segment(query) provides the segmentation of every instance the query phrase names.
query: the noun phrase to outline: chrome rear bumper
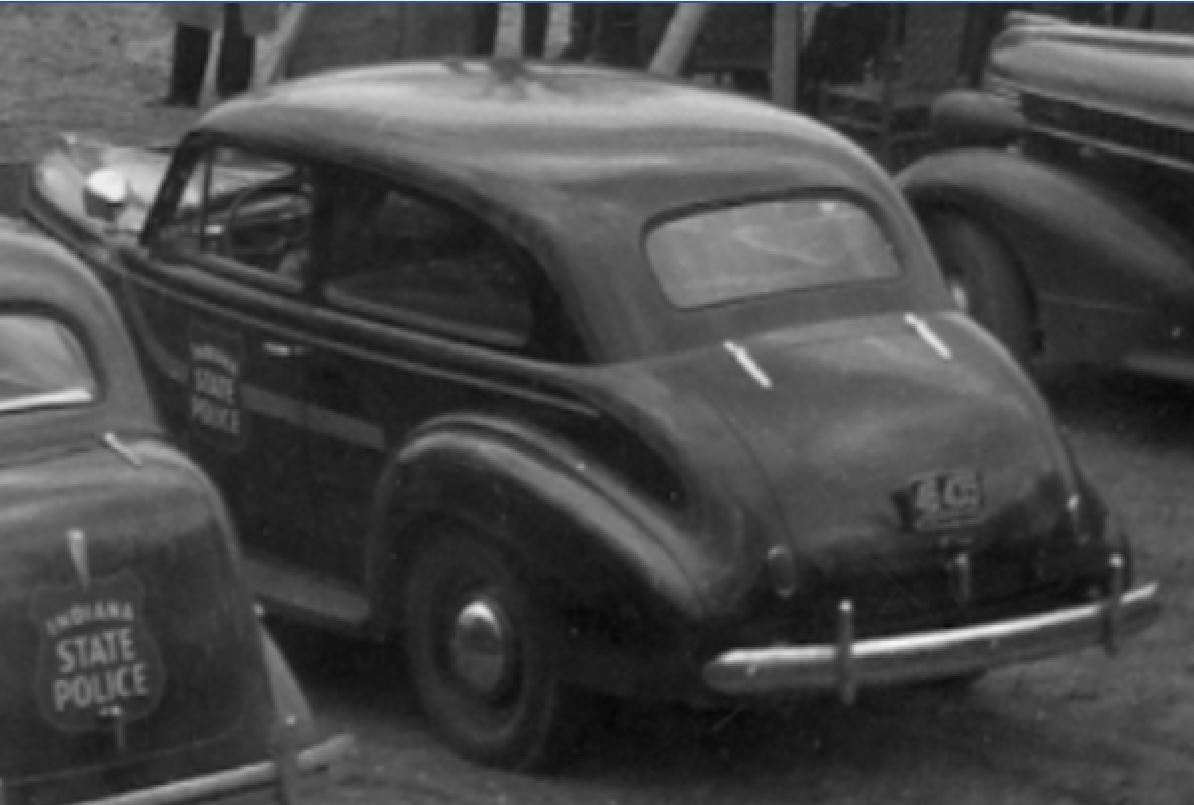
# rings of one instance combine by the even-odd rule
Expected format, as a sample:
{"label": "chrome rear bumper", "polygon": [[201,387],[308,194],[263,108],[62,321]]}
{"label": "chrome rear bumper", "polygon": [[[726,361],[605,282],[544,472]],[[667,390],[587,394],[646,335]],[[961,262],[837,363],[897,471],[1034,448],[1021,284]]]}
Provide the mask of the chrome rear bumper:
{"label": "chrome rear bumper", "polygon": [[844,601],[840,610],[837,643],[730,650],[707,663],[702,671],[705,683],[716,692],[732,695],[758,695],[824,691],[836,691],[849,703],[857,687],[887,685],[966,675],[1006,665],[1039,659],[1100,644],[1113,652],[1120,637],[1144,630],[1159,616],[1160,606],[1157,584],[1149,584],[1122,594],[1113,593],[1106,601],[1057,610],[1045,614],[975,626],[855,641],[851,606]]}
{"label": "chrome rear bumper", "polygon": [[296,799],[294,787],[304,781],[326,777],[353,746],[352,737],[340,735],[329,739],[320,744],[297,751],[288,757],[265,761],[237,768],[110,797],[82,802],[75,805],[177,805],[213,800],[244,805],[255,802],[289,805]]}

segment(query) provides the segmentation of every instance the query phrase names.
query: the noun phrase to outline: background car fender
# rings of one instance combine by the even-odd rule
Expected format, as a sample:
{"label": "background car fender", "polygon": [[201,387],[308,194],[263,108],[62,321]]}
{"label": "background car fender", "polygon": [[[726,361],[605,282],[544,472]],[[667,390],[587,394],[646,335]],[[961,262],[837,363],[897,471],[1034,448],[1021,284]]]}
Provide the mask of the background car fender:
{"label": "background car fender", "polygon": [[989,230],[1013,254],[1037,300],[1115,300],[1118,305],[1144,310],[1169,309],[1178,300],[1188,307],[1194,297],[1194,274],[1189,267],[1194,256],[1169,229],[1132,199],[1113,190],[1008,151],[972,148],[948,151],[922,159],[896,177],[922,223],[931,229],[934,212],[958,212]]}
{"label": "background car fender", "polygon": [[454,521],[500,542],[531,575],[536,591],[571,609],[607,605],[613,600],[636,608],[653,623],[698,620],[711,606],[701,587],[700,555],[685,545],[681,521],[574,448],[534,427],[496,417],[463,415],[442,418],[419,430],[393,458],[378,487],[371,539],[369,588],[383,629],[392,628],[397,607],[385,604],[419,540],[428,537],[437,518]]}

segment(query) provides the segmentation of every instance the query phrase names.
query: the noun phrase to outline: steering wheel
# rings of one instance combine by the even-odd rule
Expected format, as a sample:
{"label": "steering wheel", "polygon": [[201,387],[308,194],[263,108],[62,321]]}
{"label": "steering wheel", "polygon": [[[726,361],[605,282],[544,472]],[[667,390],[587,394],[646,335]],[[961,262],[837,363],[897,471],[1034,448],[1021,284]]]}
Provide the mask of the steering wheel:
{"label": "steering wheel", "polygon": [[309,223],[313,200],[309,189],[288,185],[266,184],[243,191],[228,207],[220,243],[220,254],[269,269],[273,269],[284,254],[306,247],[310,237]]}

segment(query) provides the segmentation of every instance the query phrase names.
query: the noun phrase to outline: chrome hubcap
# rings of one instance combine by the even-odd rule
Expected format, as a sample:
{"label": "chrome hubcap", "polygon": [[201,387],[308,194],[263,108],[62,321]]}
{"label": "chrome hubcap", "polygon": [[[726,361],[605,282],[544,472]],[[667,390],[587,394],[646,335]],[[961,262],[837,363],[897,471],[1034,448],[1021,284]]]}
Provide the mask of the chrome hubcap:
{"label": "chrome hubcap", "polygon": [[492,697],[502,694],[509,680],[515,663],[513,631],[504,612],[496,602],[483,598],[470,601],[460,609],[453,624],[449,647],[452,666],[457,676],[472,692],[485,697]]}

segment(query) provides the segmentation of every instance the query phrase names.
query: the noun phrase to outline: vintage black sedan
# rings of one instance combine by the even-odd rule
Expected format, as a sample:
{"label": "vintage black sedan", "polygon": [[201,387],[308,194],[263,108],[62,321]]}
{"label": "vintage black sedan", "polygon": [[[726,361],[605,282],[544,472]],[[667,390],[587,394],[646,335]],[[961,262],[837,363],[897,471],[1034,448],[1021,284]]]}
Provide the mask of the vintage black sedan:
{"label": "vintage black sedan", "polygon": [[1194,243],[1188,222],[1194,201],[1191,179],[1194,174],[1194,107],[1189,89],[1194,78],[1194,37],[1072,25],[1030,16],[1008,28],[994,43],[982,90],[951,92],[939,100],[934,111],[937,133],[950,147],[913,165],[899,177],[936,250],[960,302],[1026,363],[1040,357],[1089,363],[1185,382],[1194,381]]}
{"label": "vintage black sedan", "polygon": [[285,662],[258,623],[228,516],[212,483],[163,434],[118,313],[89,270],[60,246],[16,222],[0,220],[0,640],[0,802],[53,805],[71,802],[165,804],[220,800],[271,801],[279,787],[294,789],[297,772],[323,771],[344,749],[341,739],[318,742],[309,710]]}
{"label": "vintage black sedan", "polygon": [[209,112],[171,155],[72,140],[35,167],[27,215],[90,259],[135,328],[145,368],[172,429],[219,482],[244,530],[255,588],[267,608],[380,639],[402,635],[418,694],[433,726],[464,755],[503,767],[528,768],[558,751],[590,694],[675,698],[708,706],[835,690],[849,701],[858,687],[973,677],[993,667],[1115,641],[1146,626],[1158,612],[1156,586],[1135,584],[1129,543],[1068,452],[1043,402],[1007,352],[955,307],[918,227],[895,186],[865,155],[829,130],[765,104],[638,75],[586,67],[452,62],[357,69],[284,84]]}

